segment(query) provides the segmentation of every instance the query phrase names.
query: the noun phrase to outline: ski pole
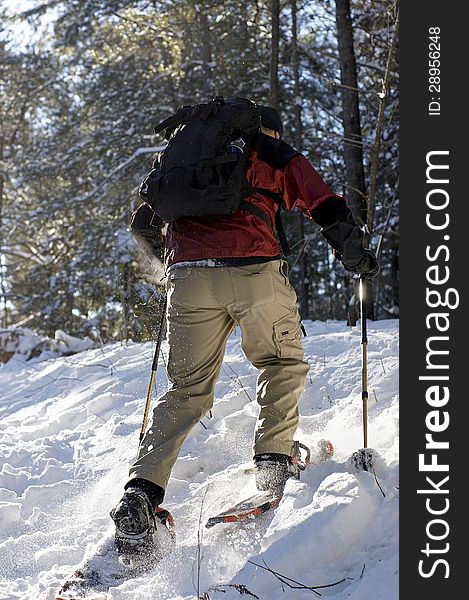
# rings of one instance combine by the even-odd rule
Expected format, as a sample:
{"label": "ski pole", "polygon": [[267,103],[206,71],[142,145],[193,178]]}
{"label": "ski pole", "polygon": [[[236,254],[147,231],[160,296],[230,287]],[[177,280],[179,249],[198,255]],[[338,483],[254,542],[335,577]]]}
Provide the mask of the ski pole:
{"label": "ski pole", "polygon": [[146,400],[142,425],[139,438],[139,450],[146,431],[148,417],[151,401],[151,397],[155,379],[158,363],[159,355],[162,339],[162,335],[167,305],[167,298],[165,293],[164,298],[158,332],[155,350],[151,370],[150,382],[149,383]]}
{"label": "ski pole", "polygon": [[368,392],[367,369],[367,328],[365,302],[365,287],[363,283],[364,278],[361,274],[359,278],[360,315],[361,323],[361,335],[362,357],[362,398],[363,422],[364,449],[368,447]]}

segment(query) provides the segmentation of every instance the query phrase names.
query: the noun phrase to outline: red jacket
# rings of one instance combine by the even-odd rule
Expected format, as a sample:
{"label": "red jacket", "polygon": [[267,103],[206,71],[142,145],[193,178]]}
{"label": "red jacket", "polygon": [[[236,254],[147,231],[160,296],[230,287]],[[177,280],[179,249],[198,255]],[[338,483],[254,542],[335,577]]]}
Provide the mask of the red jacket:
{"label": "red jacket", "polygon": [[[279,209],[272,199],[256,192],[246,200],[260,207],[270,218],[270,226],[260,217],[241,209],[232,215],[215,215],[200,217],[180,218],[168,225],[165,243],[165,261],[168,267],[177,262],[217,258],[264,257],[277,256],[281,253],[274,232],[275,213]],[[345,201],[342,197],[332,193],[318,173],[304,156],[298,155],[293,158],[282,168],[276,168],[258,158],[258,151],[252,150],[247,163],[247,179],[253,188],[264,188],[280,194],[284,199],[287,210],[300,209],[308,218],[312,219],[311,212],[327,199],[334,198]]]}

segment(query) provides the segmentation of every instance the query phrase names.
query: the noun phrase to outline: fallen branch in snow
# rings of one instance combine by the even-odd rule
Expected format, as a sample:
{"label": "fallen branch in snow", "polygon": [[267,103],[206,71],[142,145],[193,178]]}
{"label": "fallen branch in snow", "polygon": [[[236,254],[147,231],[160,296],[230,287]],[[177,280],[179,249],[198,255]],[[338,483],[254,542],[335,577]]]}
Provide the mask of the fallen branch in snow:
{"label": "fallen branch in snow", "polygon": [[93,329],[91,333],[91,334],[98,343],[101,351],[105,359],[109,362],[110,366],[111,372],[110,371],[111,377],[114,373],[114,366],[112,362],[107,355],[104,349],[104,343],[100,334],[98,330],[97,329]]}
{"label": "fallen branch in snow", "polygon": [[247,587],[241,584],[221,584],[212,587],[208,589],[208,591],[199,596],[199,600],[211,600],[208,592],[216,592],[227,593],[225,588],[229,588],[236,589],[240,595],[247,595],[257,599],[259,599],[259,597],[246,588]]}
{"label": "fallen branch in snow", "polygon": [[249,560],[247,562],[255,566],[265,570],[271,573],[280,581],[284,584],[291,589],[303,589],[311,591],[318,596],[322,596],[322,594],[316,590],[332,587],[338,585],[346,580],[348,578],[344,578],[334,583],[317,586],[309,586],[295,580],[291,578],[276,572],[272,569],[263,561],[265,565],[258,564],[253,561]]}
{"label": "fallen branch in snow", "polygon": [[[110,370],[112,376],[112,364],[111,362],[111,366],[105,365],[101,363],[97,363],[91,364],[83,363],[78,360],[78,361],[67,360],[66,358],[61,359],[64,364],[68,364],[75,367],[80,366],[78,367],[91,368],[98,368],[106,370]],[[44,361],[37,361],[39,363]]]}
{"label": "fallen branch in snow", "polygon": [[[75,377],[62,376],[61,374],[67,370],[65,367],[59,374],[58,376],[53,376],[47,373],[43,375],[55,382],[63,380],[74,381],[82,381],[82,379]],[[41,369],[36,366],[38,364],[46,361],[38,361],[34,364],[29,364],[25,365],[23,361],[13,356],[11,360],[18,362],[23,365],[26,370],[33,370],[38,373],[41,373]],[[42,388],[49,384],[43,384],[38,390]]]}

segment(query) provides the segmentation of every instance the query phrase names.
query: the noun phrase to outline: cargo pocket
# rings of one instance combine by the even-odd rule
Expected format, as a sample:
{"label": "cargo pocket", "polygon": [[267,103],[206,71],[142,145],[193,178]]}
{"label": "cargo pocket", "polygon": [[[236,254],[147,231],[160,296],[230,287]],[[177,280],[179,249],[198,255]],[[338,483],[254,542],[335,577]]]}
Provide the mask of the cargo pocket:
{"label": "cargo pocket", "polygon": [[303,345],[301,338],[302,336],[300,318],[299,314],[296,308],[293,311],[273,324],[273,329],[274,341],[278,358],[291,358],[303,360],[304,355]]}

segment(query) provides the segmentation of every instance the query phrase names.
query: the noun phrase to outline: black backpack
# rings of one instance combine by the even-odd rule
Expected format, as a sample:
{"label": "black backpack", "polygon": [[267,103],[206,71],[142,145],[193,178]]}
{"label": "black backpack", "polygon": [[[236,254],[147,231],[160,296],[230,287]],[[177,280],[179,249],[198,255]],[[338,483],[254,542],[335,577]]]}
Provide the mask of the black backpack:
{"label": "black backpack", "polygon": [[[248,99],[235,97],[225,99],[220,95],[207,103],[181,107],[177,112],[154,128],[156,135],[164,130],[168,144],[155,160],[152,169],[140,185],[139,194],[143,201],[149,204],[158,216],[165,221],[170,222],[182,217],[201,216],[221,214],[232,214],[241,208],[257,215],[270,225],[270,220],[263,210],[246,200],[254,191],[245,177],[245,163],[251,148],[251,143],[260,129],[260,115],[257,105]],[[278,212],[276,222],[277,230],[284,253],[290,253]],[[284,199],[266,190],[257,190],[269,195],[280,206]]]}

